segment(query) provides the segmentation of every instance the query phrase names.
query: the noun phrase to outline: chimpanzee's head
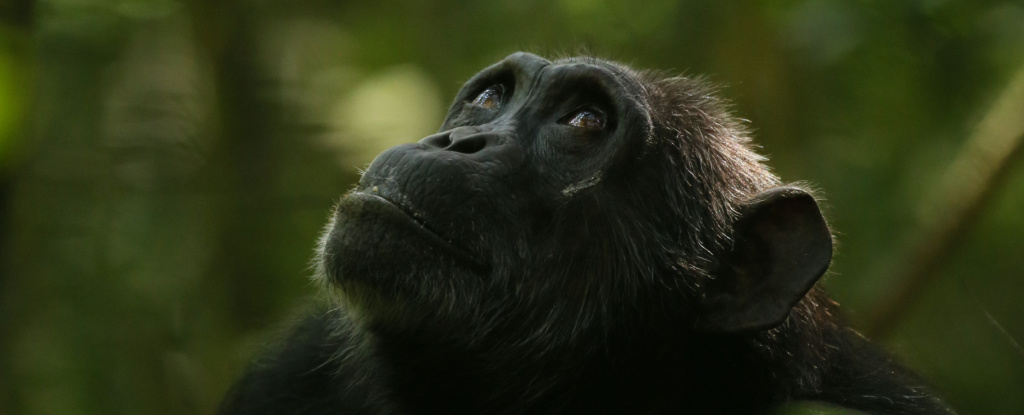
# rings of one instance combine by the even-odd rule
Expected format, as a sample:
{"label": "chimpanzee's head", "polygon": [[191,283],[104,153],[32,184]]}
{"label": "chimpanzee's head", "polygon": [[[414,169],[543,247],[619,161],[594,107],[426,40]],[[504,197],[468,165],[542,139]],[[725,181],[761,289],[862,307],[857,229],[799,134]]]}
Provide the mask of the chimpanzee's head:
{"label": "chimpanzee's head", "polygon": [[356,187],[342,199],[322,243],[322,278],[338,287],[352,313],[368,323],[471,340],[498,330],[518,338],[545,337],[556,332],[569,340],[579,333],[657,330],[667,326],[731,332],[766,328],[779,324],[827,268],[831,257],[831,236],[813,198],[798,188],[782,187],[749,146],[747,133],[702,81],[636,71],[615,63],[586,57],[549,61],[531,54],[516,53],[477,74],[459,91],[438,134],[384,151],[373,161]]}

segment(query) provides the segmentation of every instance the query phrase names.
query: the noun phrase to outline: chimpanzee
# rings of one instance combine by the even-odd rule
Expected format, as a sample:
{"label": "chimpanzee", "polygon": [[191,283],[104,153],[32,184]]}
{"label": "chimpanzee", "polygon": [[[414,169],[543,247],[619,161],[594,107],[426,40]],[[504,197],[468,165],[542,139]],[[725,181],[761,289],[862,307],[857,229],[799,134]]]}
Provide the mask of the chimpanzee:
{"label": "chimpanzee", "polygon": [[917,378],[836,318],[836,306],[815,283],[830,266],[833,238],[812,194],[798,186],[782,185],[749,145],[749,133],[704,82],[687,77],[669,77],[590,57],[550,60],[518,52],[477,74],[460,90],[438,134],[385,151],[372,162],[357,186],[341,200],[319,245],[318,278],[331,295],[247,370],[220,408],[224,414],[757,414],[790,400],[814,400],[877,414],[952,414]]}

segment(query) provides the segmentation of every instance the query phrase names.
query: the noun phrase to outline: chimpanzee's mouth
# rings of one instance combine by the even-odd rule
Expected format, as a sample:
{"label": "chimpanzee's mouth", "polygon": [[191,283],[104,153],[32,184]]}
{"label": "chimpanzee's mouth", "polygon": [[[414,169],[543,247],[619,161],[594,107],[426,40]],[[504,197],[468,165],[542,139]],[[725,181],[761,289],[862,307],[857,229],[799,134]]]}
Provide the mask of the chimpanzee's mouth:
{"label": "chimpanzee's mouth", "polygon": [[431,227],[416,210],[403,203],[400,203],[374,190],[361,189],[353,192],[350,196],[358,198],[368,202],[381,204],[386,206],[391,210],[399,212],[404,216],[428,239],[433,241],[447,251],[454,259],[471,265],[474,269],[481,270],[486,268],[485,263]]}

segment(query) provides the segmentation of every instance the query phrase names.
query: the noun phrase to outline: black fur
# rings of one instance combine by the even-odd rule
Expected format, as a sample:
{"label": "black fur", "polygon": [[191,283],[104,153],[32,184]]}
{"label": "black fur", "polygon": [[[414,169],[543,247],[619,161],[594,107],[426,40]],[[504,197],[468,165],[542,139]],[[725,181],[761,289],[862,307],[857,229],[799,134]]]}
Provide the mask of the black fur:
{"label": "black fur", "polygon": [[[254,363],[222,404],[222,414],[758,414],[789,400],[817,400],[878,414],[952,414],[912,375],[838,320],[834,304],[815,284],[831,259],[831,236],[811,195],[798,187],[782,187],[749,146],[748,133],[702,81],[634,70],[619,64],[591,58],[572,58],[551,62],[530,54],[515,54],[478,74],[459,93],[439,134],[384,152],[371,165],[356,188],[341,201],[321,243],[319,277],[334,298],[315,310],[285,340]],[[591,124],[573,125],[581,113]]]}

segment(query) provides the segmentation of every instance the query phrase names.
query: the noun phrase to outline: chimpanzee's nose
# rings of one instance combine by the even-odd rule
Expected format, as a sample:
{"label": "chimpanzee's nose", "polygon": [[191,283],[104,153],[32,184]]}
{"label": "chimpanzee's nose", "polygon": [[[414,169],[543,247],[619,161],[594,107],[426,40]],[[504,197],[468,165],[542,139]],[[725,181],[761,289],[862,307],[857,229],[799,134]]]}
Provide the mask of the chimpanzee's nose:
{"label": "chimpanzee's nose", "polygon": [[481,151],[490,144],[495,142],[496,135],[493,131],[476,126],[463,126],[432,135],[420,140],[421,143],[433,148],[465,154],[472,154]]}

